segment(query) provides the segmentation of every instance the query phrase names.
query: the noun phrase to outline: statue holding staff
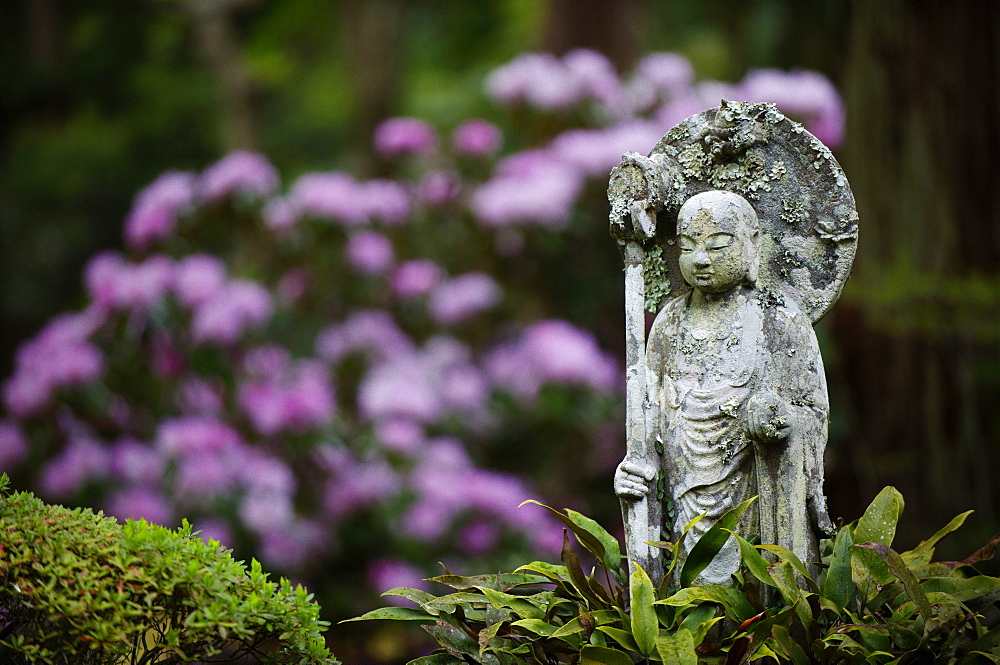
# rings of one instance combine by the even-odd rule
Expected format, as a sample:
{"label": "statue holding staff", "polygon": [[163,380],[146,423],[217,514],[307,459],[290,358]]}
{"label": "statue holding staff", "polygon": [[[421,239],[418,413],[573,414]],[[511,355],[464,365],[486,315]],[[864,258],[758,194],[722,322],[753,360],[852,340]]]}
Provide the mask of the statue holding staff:
{"label": "statue holding staff", "polygon": [[[644,544],[662,537],[674,541],[687,524],[699,516],[680,555],[685,558],[696,541],[726,511],[753,496],[759,497],[735,529],[745,537],[786,546],[806,562],[818,562],[817,537],[831,528],[821,485],[829,406],[822,361],[812,325],[836,300],[850,267],[856,241],[857,217],[845,178],[826,147],[768,105],[724,102],[720,107],[692,117],[667,134],[647,158],[630,152],[611,176],[612,231],[625,250],[628,366],[627,453],[615,476],[615,491],[622,499],[629,556],[656,579],[663,575],[659,553]],[[728,584],[740,561],[739,548],[731,538],[694,583]],[[658,312],[647,341],[637,302]],[[642,258],[642,278],[629,280],[629,258]]]}

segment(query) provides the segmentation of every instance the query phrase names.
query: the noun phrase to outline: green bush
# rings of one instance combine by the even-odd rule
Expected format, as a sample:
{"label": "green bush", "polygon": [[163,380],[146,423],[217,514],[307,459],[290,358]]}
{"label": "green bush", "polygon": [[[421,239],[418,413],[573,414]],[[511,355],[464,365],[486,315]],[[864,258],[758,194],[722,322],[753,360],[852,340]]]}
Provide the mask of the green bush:
{"label": "green bush", "polygon": [[699,541],[678,572],[674,570],[681,543],[663,543],[670,570],[659,590],[640,567],[626,579],[619,543],[595,522],[578,513],[553,511],[597,562],[589,575],[566,535],[561,566],[538,561],[518,568],[514,573],[464,577],[448,574],[433,579],[455,590],[441,597],[402,587],[385,594],[411,599],[418,607],[380,608],[354,620],[389,619],[420,622],[442,647],[433,654],[411,661],[411,665],[451,665],[455,664],[516,665],[523,663],[586,665],[630,665],[637,662],[695,665],[699,663],[920,663],[1000,663],[1000,627],[988,628],[983,613],[1000,599],[1000,579],[977,574],[971,566],[994,556],[1000,536],[962,562],[931,562],[937,542],[960,526],[969,513],[964,513],[911,551],[898,553],[890,547],[904,502],[894,487],[883,490],[861,518],[840,528],[833,539],[823,541],[821,571],[815,580],[792,552],[776,545],[753,545],[738,536],[744,564],[730,586],[686,586],[721,548],[749,501],[724,515]]}
{"label": "green bush", "polygon": [[123,525],[90,510],[48,505],[27,492],[6,493],[7,476],[0,478],[0,658],[4,662],[141,664],[145,663],[238,662],[333,664],[337,662],[325,647],[321,632],[327,624],[318,619],[319,608],[301,585],[295,588],[284,578],[276,585],[254,560],[249,571],[215,541],[206,542],[192,533],[189,523],[174,531],[141,521]]}

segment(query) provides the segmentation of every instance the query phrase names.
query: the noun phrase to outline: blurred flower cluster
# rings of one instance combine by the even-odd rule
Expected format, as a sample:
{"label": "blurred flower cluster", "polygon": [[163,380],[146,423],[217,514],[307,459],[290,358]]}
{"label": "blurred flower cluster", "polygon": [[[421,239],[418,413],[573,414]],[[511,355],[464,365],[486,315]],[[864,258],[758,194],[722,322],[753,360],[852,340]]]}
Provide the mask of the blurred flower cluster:
{"label": "blurred flower cluster", "polygon": [[832,147],[840,142],[844,110],[830,82],[814,72],[755,71],[736,85],[696,81],[689,62],[673,53],[650,54],[625,78],[597,52],[579,50],[563,56],[524,54],[488,75],[486,92],[497,104],[497,118],[468,120],[445,132],[417,118],[393,118],[377,127],[365,172],[305,172],[286,185],[264,155],[234,152],[200,173],[166,172],[139,193],[124,224],[124,250],[95,255],[84,272],[88,303],[78,311],[59,315],[22,346],[2,391],[6,415],[0,421],[0,466],[50,500],[87,503],[117,516],[171,524],[186,516],[207,535],[315,585],[342,583],[345,604],[365,601],[340,575],[367,576],[375,590],[394,585],[416,586],[434,565],[527,550],[552,554],[561,544],[561,529],[534,505],[517,509],[522,500],[585,501],[587,482],[606,486],[617,457],[622,378],[612,352],[620,304],[613,296],[596,306],[594,294],[617,294],[615,245],[606,236],[606,174],[628,149],[646,153],[673,124],[726,98],[775,102]]}

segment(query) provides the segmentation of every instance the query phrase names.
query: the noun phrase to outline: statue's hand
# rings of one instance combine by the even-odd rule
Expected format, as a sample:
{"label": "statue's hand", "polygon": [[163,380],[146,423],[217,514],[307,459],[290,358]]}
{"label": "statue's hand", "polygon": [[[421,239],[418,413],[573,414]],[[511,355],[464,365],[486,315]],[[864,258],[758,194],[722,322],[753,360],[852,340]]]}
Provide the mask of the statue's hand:
{"label": "statue's hand", "polygon": [[782,399],[772,394],[752,395],[746,404],[747,425],[750,435],[756,440],[767,443],[776,443],[785,441],[790,435],[790,414],[788,406]]}
{"label": "statue's hand", "polygon": [[614,490],[619,497],[639,499],[647,495],[649,491],[649,484],[656,477],[657,471],[652,465],[632,460],[626,457],[616,470],[614,481]]}

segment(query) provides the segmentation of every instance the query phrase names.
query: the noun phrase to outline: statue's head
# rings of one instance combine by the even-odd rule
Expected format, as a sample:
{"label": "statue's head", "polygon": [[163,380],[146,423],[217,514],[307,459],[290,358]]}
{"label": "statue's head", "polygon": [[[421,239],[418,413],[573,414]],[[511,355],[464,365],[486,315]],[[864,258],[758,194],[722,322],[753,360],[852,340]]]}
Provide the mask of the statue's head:
{"label": "statue's head", "polygon": [[693,196],[684,203],[678,214],[677,235],[680,250],[679,266],[685,281],[694,288],[704,293],[722,293],[742,284],[752,285],[756,282],[759,265],[759,222],[754,209],[743,197],[731,192],[714,190]]}

